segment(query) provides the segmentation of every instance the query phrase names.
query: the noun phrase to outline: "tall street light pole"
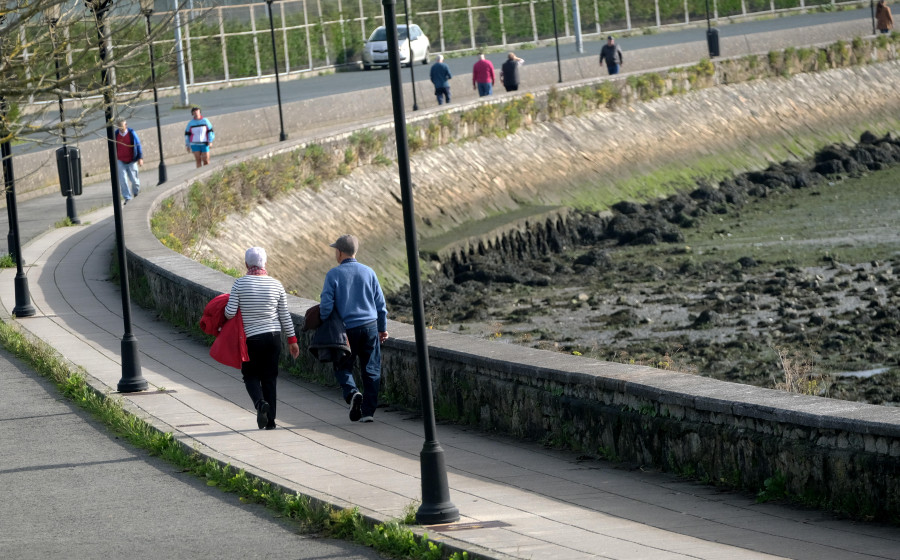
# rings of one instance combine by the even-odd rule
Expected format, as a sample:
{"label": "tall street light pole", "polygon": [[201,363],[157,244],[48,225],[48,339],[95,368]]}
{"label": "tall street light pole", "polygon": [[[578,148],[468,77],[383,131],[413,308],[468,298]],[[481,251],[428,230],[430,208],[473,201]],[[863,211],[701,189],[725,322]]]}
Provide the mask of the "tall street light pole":
{"label": "tall street light pole", "polygon": [[284,127],[281,96],[280,92],[279,73],[277,52],[273,18],[273,12],[272,8],[273,0],[266,0],[270,25],[270,29],[272,46],[272,50],[275,72],[275,76],[277,96],[280,127],[280,131],[279,140],[284,142],[287,138]]}
{"label": "tall street light pole", "polygon": [[167,180],[167,171],[164,159],[164,150],[161,131],[159,110],[158,95],[155,70],[155,58],[151,36],[151,25],[150,18],[153,12],[154,4],[154,0],[140,0],[141,10],[146,19],[146,23],[149,52],[154,103],[159,155],[158,178],[158,185],[164,184]]}
{"label": "tall street light pole", "polygon": [[[12,238],[12,244],[10,248],[10,254],[15,256],[17,271],[14,281],[15,305],[13,312],[14,317],[29,317],[35,315],[35,310],[31,303],[28,281],[23,269],[15,190],[14,174],[10,139],[11,133],[6,123],[6,118],[8,114],[8,106],[5,98],[0,95],[0,122],[2,126],[0,130],[0,157],[2,157],[2,165],[8,208]],[[3,35],[0,35],[0,54],[2,51]],[[5,16],[0,16],[0,27],[5,20]]]}
{"label": "tall street light pole", "polygon": [[556,55],[558,70],[558,83],[562,83],[563,81],[561,69],[561,65],[559,48],[558,35],[557,19],[556,8],[556,0],[551,0],[552,17],[553,21],[554,32],[556,51]]}
{"label": "tall street light pole", "polygon": [[404,0],[404,5],[405,17],[407,32],[407,39],[409,47],[409,57],[410,55],[409,63],[413,101],[413,110],[416,111],[418,110],[414,73],[414,64],[415,64],[409,16],[408,0]]}
{"label": "tall street light pole", "polygon": [[122,376],[117,386],[117,390],[124,393],[142,391],[148,389],[148,382],[142,377],[137,340],[132,331],[131,310],[127,262],[116,159],[116,151],[113,124],[113,109],[114,99],[110,73],[111,63],[109,59],[107,19],[108,12],[112,7],[113,0],[85,0],[87,6],[93,13],[97,27],[104,105],[109,166],[110,170],[118,259],[124,326],[125,332],[121,341],[122,369]]}
{"label": "tall street light pole", "polygon": [[70,222],[74,224],[80,224],[81,222],[77,214],[72,185],[74,180],[70,157],[78,157],[68,151],[66,133],[64,124],[65,120],[64,103],[62,93],[62,89],[59,84],[60,80],[60,54],[57,50],[55,35],[57,23],[59,22],[61,10],[61,4],[56,3],[47,7],[45,11],[49,23],[51,43],[53,50],[54,62],[58,93],[58,100],[61,132],[62,148],[66,163],[68,164],[68,173],[69,187],[66,194],[66,202],[67,216]]}
{"label": "tall street light pole", "polygon": [[877,34],[876,23],[875,5],[874,0],[870,0],[870,6],[872,23],[873,35]]}
{"label": "tall street light pole", "polygon": [[[15,236],[13,215],[12,211],[14,205],[12,201],[14,192],[7,185],[5,189],[5,195],[8,218],[8,226],[7,243],[8,253],[11,257],[15,257],[16,253],[15,244]],[[0,15],[0,26],[2,26],[6,19],[6,15]],[[2,41],[5,34],[0,34],[0,51],[2,51]],[[3,101],[4,105],[0,109],[4,110],[3,114],[5,117],[6,111],[5,101]],[[3,160],[5,166],[6,157],[4,154]],[[4,138],[8,133],[4,132]]]}
{"label": "tall street light pole", "polygon": [[[456,522],[460,517],[458,509],[450,500],[448,483],[443,450],[437,440],[430,370],[428,356],[415,221],[410,173],[409,157],[398,49],[394,47],[389,48],[389,65],[399,172],[412,305],[413,309],[418,372],[420,383],[420,395],[424,425],[425,441],[420,457],[422,501],[416,515],[417,522],[424,525]],[[382,0],[388,45],[395,46],[398,42],[395,8],[395,0]]]}
{"label": "tall street light pole", "polygon": [[719,45],[718,30],[714,28],[711,28],[710,17],[709,0],[706,0],[706,17],[708,26],[707,33],[707,37],[708,51],[711,59],[720,55]]}

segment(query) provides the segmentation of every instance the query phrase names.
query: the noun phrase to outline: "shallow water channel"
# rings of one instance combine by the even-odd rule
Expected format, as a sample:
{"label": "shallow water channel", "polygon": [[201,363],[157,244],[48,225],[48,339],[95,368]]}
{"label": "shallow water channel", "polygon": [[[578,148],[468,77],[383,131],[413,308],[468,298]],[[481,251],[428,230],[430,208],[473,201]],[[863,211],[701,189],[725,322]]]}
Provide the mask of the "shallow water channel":
{"label": "shallow water channel", "polygon": [[[610,241],[573,245],[568,251],[519,262],[500,262],[490,253],[465,265],[476,274],[453,274],[428,278],[424,290],[426,318],[431,327],[489,339],[499,344],[519,344],[605,360],[636,363],[766,387],[780,387],[789,382],[805,393],[889,405],[900,405],[900,305],[900,234],[895,224],[900,223],[900,167],[843,180],[833,177],[807,189],[776,189],[720,211],[698,215],[679,229],[684,236],[676,241],[625,247]],[[391,317],[411,322],[406,291],[389,296]]]}

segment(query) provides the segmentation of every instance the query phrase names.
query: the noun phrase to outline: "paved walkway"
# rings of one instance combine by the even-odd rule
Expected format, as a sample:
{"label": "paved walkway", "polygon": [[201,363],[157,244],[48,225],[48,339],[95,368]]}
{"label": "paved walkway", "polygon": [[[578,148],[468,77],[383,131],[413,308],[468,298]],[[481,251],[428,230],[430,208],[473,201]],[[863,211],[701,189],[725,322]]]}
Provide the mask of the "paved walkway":
{"label": "paved walkway", "polygon": [[[467,550],[493,558],[671,558],[740,559],[781,557],[819,559],[900,558],[900,529],[842,521],[824,513],[755,502],[752,496],[721,492],[711,487],[652,472],[644,472],[444,424],[437,432],[445,451],[452,500],[462,513],[461,523],[501,522],[501,527],[458,529],[446,533],[429,527],[430,535]],[[207,348],[156,317],[152,311],[134,307],[132,324],[139,343],[144,376],[152,386],[150,391],[122,396],[124,404],[162,429],[172,431],[206,453],[266,479],[340,506],[358,506],[363,513],[384,520],[401,516],[404,508],[420,499],[419,456],[423,441],[422,424],[415,414],[389,408],[380,410],[375,424],[350,423],[338,388],[310,385],[284,375],[280,381],[278,431],[258,431],[238,372],[210,360]],[[29,285],[37,316],[16,321],[35,336],[52,344],[65,358],[86,369],[95,385],[112,393],[121,375],[119,352],[123,328],[119,287],[107,277],[115,240],[111,206],[82,215],[86,226],[48,230],[24,247]],[[0,272],[0,302],[7,315],[14,306],[13,268]],[[134,202],[124,212],[141,210]]]}
{"label": "paved walkway", "polygon": [[[490,558],[740,559],[763,558],[832,559],[900,558],[900,530],[894,527],[848,522],[824,513],[755,502],[752,496],[729,493],[668,475],[625,467],[449,425],[440,425],[437,433],[445,452],[452,500],[460,510],[463,525],[426,528],[433,539]],[[144,376],[152,386],[150,391],[122,396],[123,404],[161,429],[172,432],[211,457],[225,460],[258,476],[341,507],[357,507],[366,515],[385,520],[398,517],[420,497],[419,456],[423,441],[422,423],[415,413],[388,408],[379,410],[375,424],[350,423],[338,388],[307,384],[285,375],[280,381],[278,431],[259,431],[238,371],[218,364],[208,357],[208,348],[146,310],[133,307],[133,326],[139,345]],[[85,226],[45,230],[64,215],[64,199],[47,197],[21,203],[19,213],[25,222],[38,215],[23,251],[36,316],[16,321],[26,330],[56,348],[64,357],[87,371],[94,386],[113,393],[121,375],[120,342],[124,331],[119,288],[107,278],[115,243],[111,207],[80,211]],[[0,270],[0,310],[6,321],[15,303],[13,285],[14,269]],[[128,225],[145,219],[144,196],[123,209]],[[194,171],[188,165],[169,168],[170,185],[190,177]],[[110,193],[109,184],[87,188],[100,201]],[[154,173],[144,170],[147,183]]]}

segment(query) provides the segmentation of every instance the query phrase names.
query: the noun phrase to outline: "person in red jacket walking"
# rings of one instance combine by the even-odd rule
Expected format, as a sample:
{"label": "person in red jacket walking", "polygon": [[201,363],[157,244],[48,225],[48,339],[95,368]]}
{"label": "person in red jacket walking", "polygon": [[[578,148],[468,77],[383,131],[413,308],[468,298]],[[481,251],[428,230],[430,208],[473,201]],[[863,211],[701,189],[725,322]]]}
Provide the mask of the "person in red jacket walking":
{"label": "person in red jacket walking", "polygon": [[490,61],[485,59],[485,55],[480,52],[479,59],[473,67],[473,89],[477,89],[478,93],[480,97],[492,95],[492,89],[495,82],[495,74],[493,65]]}
{"label": "person in red jacket walking", "polygon": [[125,118],[120,118],[116,121],[117,127],[115,134],[117,174],[121,193],[125,204],[133,198],[139,195],[140,188],[139,167],[144,165],[143,159],[142,146],[139,138],[133,128],[127,127],[127,122]]}

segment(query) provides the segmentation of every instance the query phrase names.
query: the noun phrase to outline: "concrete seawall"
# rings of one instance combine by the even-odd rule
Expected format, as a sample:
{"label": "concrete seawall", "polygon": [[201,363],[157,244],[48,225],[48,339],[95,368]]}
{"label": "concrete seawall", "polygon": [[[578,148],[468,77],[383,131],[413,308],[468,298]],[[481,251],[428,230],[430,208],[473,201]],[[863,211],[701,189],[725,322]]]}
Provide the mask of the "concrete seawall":
{"label": "concrete seawall", "polygon": [[[503,139],[490,136],[464,141],[479,124],[459,120],[455,127],[437,126],[444,146],[414,154],[411,164],[421,245],[471,223],[528,206],[605,206],[624,199],[638,199],[676,187],[643,184],[633,179],[653,173],[680,173],[701,177],[715,169],[741,171],[765,167],[768,162],[810,157],[815,150],[830,141],[854,142],[865,128],[881,133],[897,129],[900,100],[893,92],[900,84],[900,63],[894,62],[765,81],[754,81],[632,104],[616,112],[603,110],[576,117],[542,121]],[[199,252],[240,269],[242,249],[265,239],[275,273],[300,294],[317,296],[322,276],[332,264],[326,254],[326,240],[351,230],[363,239],[361,258],[376,268],[389,288],[401,287],[407,279],[398,177],[394,166],[367,165],[316,190],[297,189],[276,200],[264,203],[245,215],[233,215],[217,228],[219,233],[198,246]],[[425,135],[435,122],[433,114],[411,118],[408,125]],[[336,138],[332,151],[341,155],[346,138]],[[455,115],[472,108],[463,105],[446,114]],[[546,100],[548,92],[537,93],[536,104]],[[495,237],[485,236],[486,246]]]}

